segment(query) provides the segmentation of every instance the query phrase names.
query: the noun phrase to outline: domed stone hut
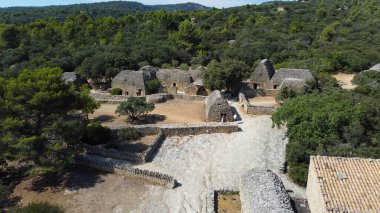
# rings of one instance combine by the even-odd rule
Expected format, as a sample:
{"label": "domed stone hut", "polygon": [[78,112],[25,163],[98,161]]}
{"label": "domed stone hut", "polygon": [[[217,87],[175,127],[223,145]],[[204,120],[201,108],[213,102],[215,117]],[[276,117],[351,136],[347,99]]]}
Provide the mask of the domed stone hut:
{"label": "domed stone hut", "polygon": [[122,71],[118,74],[112,79],[112,88],[118,88],[122,89],[124,95],[129,96],[145,96],[147,93],[145,86],[145,82],[149,80],[151,80],[155,78],[155,73],[148,70],[133,71],[129,70],[126,70]]}
{"label": "domed stone hut", "polygon": [[197,95],[206,96],[208,95],[208,91],[207,90],[204,86],[203,84],[203,80],[201,79],[198,80],[189,85],[185,88],[185,93],[188,95]]}
{"label": "domed stone hut", "polygon": [[226,100],[223,97],[220,91],[219,90],[215,90],[205,99],[206,111],[206,121],[209,122],[221,122],[223,117],[225,122],[233,122],[233,114],[230,106]]}
{"label": "domed stone hut", "polygon": [[253,85],[253,88],[256,89],[271,89],[271,80],[274,74],[275,74],[275,70],[272,64],[268,59],[265,59],[260,62],[260,63],[256,68],[253,74],[252,75],[250,80]]}

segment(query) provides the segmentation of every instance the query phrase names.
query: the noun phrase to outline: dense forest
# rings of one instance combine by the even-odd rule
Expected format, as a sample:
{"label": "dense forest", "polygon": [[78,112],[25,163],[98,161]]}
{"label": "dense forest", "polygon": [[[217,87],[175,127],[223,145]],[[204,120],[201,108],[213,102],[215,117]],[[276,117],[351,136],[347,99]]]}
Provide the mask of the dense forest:
{"label": "dense forest", "polygon": [[[236,8],[170,12],[166,10],[133,13],[126,16],[114,15],[114,10],[105,10],[96,14],[70,14],[63,20],[58,17],[52,17],[19,24],[0,24],[0,74],[5,77],[14,77],[24,68],[32,69],[43,67],[59,67],[64,71],[74,71],[90,78],[110,78],[123,69],[136,69],[147,64],[159,67],[167,67],[208,65],[212,60],[237,60],[251,67],[260,59],[270,58],[276,67],[311,68],[315,73],[341,71],[358,71],[367,69],[380,59],[380,17],[379,2],[375,0],[358,1],[354,0],[326,1],[311,0],[307,2],[273,2],[260,5],[248,5]],[[41,9],[24,9],[16,18],[10,15],[14,9],[2,14],[8,23],[17,23],[26,17],[38,17]],[[99,6],[85,5],[75,5],[67,12],[81,10]],[[118,8],[118,2],[100,4],[113,8]],[[52,10],[59,10],[60,7],[53,7]]]}

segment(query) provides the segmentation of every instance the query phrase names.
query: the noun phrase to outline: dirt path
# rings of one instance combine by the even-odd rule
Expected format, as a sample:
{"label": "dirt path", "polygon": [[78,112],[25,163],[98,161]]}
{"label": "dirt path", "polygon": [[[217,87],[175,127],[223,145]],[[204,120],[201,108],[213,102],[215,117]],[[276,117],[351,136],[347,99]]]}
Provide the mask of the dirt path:
{"label": "dirt path", "polygon": [[[182,124],[197,123],[201,123],[205,122],[205,107],[203,102],[192,101],[182,100],[172,100],[164,103],[156,104],[155,109],[151,112],[149,114],[152,119],[150,122],[160,124],[171,124],[175,123]],[[116,104],[102,104],[100,108],[93,113],[95,114],[89,115],[89,119],[99,118],[101,115],[104,119],[104,125],[116,125],[125,124],[126,116],[119,116],[114,113],[118,105]]]}
{"label": "dirt path", "polygon": [[352,81],[355,76],[355,74],[338,73],[333,75],[332,75],[341,85],[343,89],[349,89],[347,90],[353,89],[357,86],[353,84]]}

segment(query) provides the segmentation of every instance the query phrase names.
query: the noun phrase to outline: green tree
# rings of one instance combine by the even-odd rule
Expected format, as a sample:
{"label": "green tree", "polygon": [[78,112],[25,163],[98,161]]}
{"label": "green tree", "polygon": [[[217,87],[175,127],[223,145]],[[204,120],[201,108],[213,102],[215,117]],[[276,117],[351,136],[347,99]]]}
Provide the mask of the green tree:
{"label": "green tree", "polygon": [[120,115],[127,115],[130,119],[135,120],[139,118],[139,117],[148,113],[154,110],[154,106],[155,107],[153,103],[148,103],[144,102],[141,98],[135,97],[130,97],[125,101],[121,103],[120,103],[115,112],[116,113]]}
{"label": "green tree", "polygon": [[8,48],[15,48],[19,46],[21,38],[20,39],[21,33],[17,26],[11,25],[8,26],[4,28],[1,34],[1,38],[4,42]]}
{"label": "green tree", "polygon": [[243,79],[247,78],[250,73],[250,69],[248,65],[241,61],[233,59],[227,59],[220,62],[214,61],[210,63],[204,77],[205,84],[209,89],[214,90],[219,90],[226,89],[234,93],[239,88],[240,84]]}
{"label": "green tree", "polygon": [[179,26],[179,30],[177,34],[178,38],[179,44],[184,47],[188,50],[192,52],[195,52],[197,48],[201,41],[201,32],[200,28],[194,25],[194,24],[187,20],[184,20]]}
{"label": "green tree", "polygon": [[154,80],[150,80],[146,82],[146,87],[149,93],[157,93],[161,85],[160,81],[157,79],[152,79]]}
{"label": "green tree", "polygon": [[33,162],[35,166],[30,172],[32,174],[37,174],[60,171],[72,158],[77,151],[82,133],[83,122],[71,114],[78,110],[82,110],[81,104],[86,95],[77,93],[74,86],[66,85],[61,78],[62,74],[61,70],[57,68],[42,68],[40,69],[23,71],[17,78],[8,80],[0,80],[0,84],[7,86],[1,90],[2,94],[0,101],[4,102],[0,115],[0,145],[2,148],[1,159],[16,160],[29,162]]}

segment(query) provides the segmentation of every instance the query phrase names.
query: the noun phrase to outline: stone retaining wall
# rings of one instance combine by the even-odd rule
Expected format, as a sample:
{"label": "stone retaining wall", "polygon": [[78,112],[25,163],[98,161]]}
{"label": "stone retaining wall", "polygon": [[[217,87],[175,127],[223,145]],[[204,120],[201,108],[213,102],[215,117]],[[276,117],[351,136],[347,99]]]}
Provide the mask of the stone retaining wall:
{"label": "stone retaining wall", "polygon": [[104,171],[123,175],[127,177],[131,177],[146,180],[150,182],[165,186],[171,189],[177,185],[177,181],[171,176],[157,172],[153,172],[151,171],[134,168],[131,165],[124,161],[115,160],[96,156],[88,155],[80,155],[75,158],[75,162],[76,164],[101,170]]}
{"label": "stone retaining wall", "polygon": [[144,163],[148,161],[152,155],[162,143],[165,139],[165,137],[161,130],[158,134],[148,149],[143,152],[137,153],[133,153],[126,151],[121,151],[114,149],[108,149],[97,146],[93,146],[85,144],[83,145],[86,152],[87,153],[115,159],[124,160],[135,163]]}
{"label": "stone retaining wall", "polygon": [[[208,123],[206,124],[179,125],[174,124],[168,125],[138,125],[133,127],[144,134],[150,134],[155,132],[159,132],[161,130],[164,135],[169,137],[172,136],[178,136],[197,135],[202,134],[225,133],[230,133],[239,131],[239,127],[232,123],[227,123],[223,124],[217,123]],[[128,126],[112,126],[109,128],[116,131],[124,128]]]}
{"label": "stone retaining wall", "polygon": [[[128,96],[129,97],[131,96],[117,95],[112,95],[109,93],[90,93],[90,96],[94,98],[97,101],[103,103],[114,103],[116,104],[127,100]],[[138,98],[140,98],[144,100],[145,102],[146,98],[144,95]]]}
{"label": "stone retaining wall", "polygon": [[[206,97],[205,96],[191,95],[179,94],[159,93],[160,94],[156,94],[145,96],[138,97],[141,98],[145,101],[149,101],[151,99],[155,99],[153,98],[157,96],[161,96],[168,100],[174,99],[175,100],[180,99],[192,101],[204,101]],[[110,93],[90,93],[90,96],[94,98],[96,100],[102,103],[119,103],[126,100],[131,96],[117,95],[110,95]]]}
{"label": "stone retaining wall", "polygon": [[257,115],[270,115],[274,113],[277,109],[276,107],[268,106],[255,106],[250,104],[246,97],[244,93],[239,93],[239,102],[243,108],[244,112],[248,114]]}

